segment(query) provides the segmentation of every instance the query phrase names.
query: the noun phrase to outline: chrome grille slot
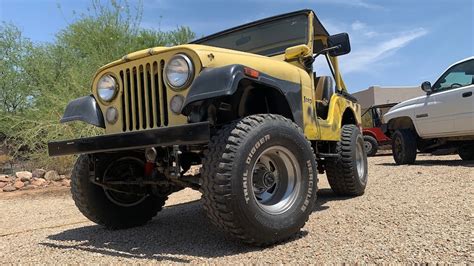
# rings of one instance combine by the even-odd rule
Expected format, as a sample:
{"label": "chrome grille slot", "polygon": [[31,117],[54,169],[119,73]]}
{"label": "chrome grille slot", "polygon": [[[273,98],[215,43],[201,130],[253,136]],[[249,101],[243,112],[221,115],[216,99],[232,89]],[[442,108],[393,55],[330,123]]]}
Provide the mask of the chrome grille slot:
{"label": "chrome grille slot", "polygon": [[165,85],[163,79],[163,71],[164,61],[162,60],[126,68],[120,71],[120,78],[123,84],[122,103],[121,118],[122,116],[123,131],[131,131],[166,126],[168,125],[167,97]]}

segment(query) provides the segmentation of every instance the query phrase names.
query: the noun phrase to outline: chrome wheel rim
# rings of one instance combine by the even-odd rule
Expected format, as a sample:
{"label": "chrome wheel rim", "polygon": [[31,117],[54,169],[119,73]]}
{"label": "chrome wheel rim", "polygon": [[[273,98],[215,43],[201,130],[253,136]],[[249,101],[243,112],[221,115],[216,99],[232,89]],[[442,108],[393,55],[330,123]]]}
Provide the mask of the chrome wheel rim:
{"label": "chrome wheel rim", "polygon": [[366,167],[366,162],[364,154],[365,151],[363,145],[360,141],[358,141],[356,147],[355,157],[357,173],[358,173],[358,176],[361,182],[365,182],[366,176],[365,177]]}
{"label": "chrome wheel rim", "polygon": [[262,152],[253,165],[251,180],[252,194],[258,206],[264,211],[270,214],[280,214],[285,212],[293,206],[295,202],[299,197],[302,178],[301,170],[298,162],[294,154],[286,148],[281,146],[275,146],[266,149]]}

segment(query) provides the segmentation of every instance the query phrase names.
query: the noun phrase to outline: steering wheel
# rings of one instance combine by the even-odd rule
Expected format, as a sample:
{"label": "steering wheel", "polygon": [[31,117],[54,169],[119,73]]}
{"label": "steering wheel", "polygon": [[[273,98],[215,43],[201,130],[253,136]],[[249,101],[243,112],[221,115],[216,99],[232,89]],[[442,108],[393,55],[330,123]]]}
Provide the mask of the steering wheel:
{"label": "steering wheel", "polygon": [[461,87],[464,85],[457,83],[453,83],[453,85],[452,83],[450,87],[452,88],[452,89]]}

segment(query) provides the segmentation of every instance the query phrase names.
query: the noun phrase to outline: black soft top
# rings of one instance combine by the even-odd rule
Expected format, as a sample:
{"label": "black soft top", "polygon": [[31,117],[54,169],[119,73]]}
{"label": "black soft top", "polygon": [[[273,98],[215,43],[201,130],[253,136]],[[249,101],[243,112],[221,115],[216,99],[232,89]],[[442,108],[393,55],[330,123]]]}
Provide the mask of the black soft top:
{"label": "black soft top", "polygon": [[312,12],[314,15],[313,27],[314,29],[314,35],[321,36],[329,36],[328,31],[324,27],[313,11],[308,9],[301,10],[283,14],[270,17],[255,21],[235,27],[216,33],[210,35],[190,42],[190,44],[199,44],[207,41],[235,31],[243,29],[257,25],[284,18],[302,14],[308,14]]}

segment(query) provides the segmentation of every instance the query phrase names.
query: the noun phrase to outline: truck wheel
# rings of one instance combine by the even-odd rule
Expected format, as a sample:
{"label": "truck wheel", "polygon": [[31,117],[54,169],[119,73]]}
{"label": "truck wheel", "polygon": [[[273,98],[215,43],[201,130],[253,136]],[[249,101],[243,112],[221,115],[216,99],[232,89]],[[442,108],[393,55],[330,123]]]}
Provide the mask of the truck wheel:
{"label": "truck wheel", "polygon": [[203,169],[202,173],[203,181],[201,188],[204,206],[211,221],[225,231],[249,244],[260,246],[270,245],[288,238],[300,230],[308,219],[315,203],[317,190],[317,177],[315,155],[310,144],[306,139],[299,127],[291,121],[279,115],[266,114],[249,116],[225,126],[212,137],[209,147],[203,162]]}
{"label": "truck wheel", "polygon": [[393,135],[392,142],[392,151],[395,162],[399,165],[409,164],[413,164],[416,160],[417,150],[416,140],[415,136],[411,130],[407,129],[400,129],[395,131]]}
{"label": "truck wheel", "polygon": [[367,156],[373,156],[377,153],[378,147],[378,143],[376,139],[371,136],[364,136],[364,146]]}
{"label": "truck wheel", "polygon": [[341,130],[341,141],[338,142],[336,146],[336,152],[339,154],[339,158],[334,160],[328,160],[326,166],[326,174],[331,188],[337,195],[352,196],[358,196],[364,194],[368,178],[368,167],[367,158],[364,146],[364,141],[362,135],[359,130],[355,125],[344,125]]}
{"label": "truck wheel", "polygon": [[474,145],[463,145],[465,146],[461,146],[458,150],[458,153],[462,160],[467,161],[474,160]]}
{"label": "truck wheel", "polygon": [[[90,181],[90,168],[89,157],[86,155],[81,155],[77,160],[72,172],[71,181],[71,187],[72,197],[76,205],[83,215],[93,222],[107,227],[111,229],[119,229],[132,227],[142,225],[151,220],[164,205],[167,197],[158,197],[146,194],[140,195],[122,193],[105,189],[95,184]],[[126,168],[133,166],[133,160],[127,162],[123,160],[117,163]],[[115,170],[120,171],[120,178],[127,178],[127,169],[111,169],[116,172]]]}

